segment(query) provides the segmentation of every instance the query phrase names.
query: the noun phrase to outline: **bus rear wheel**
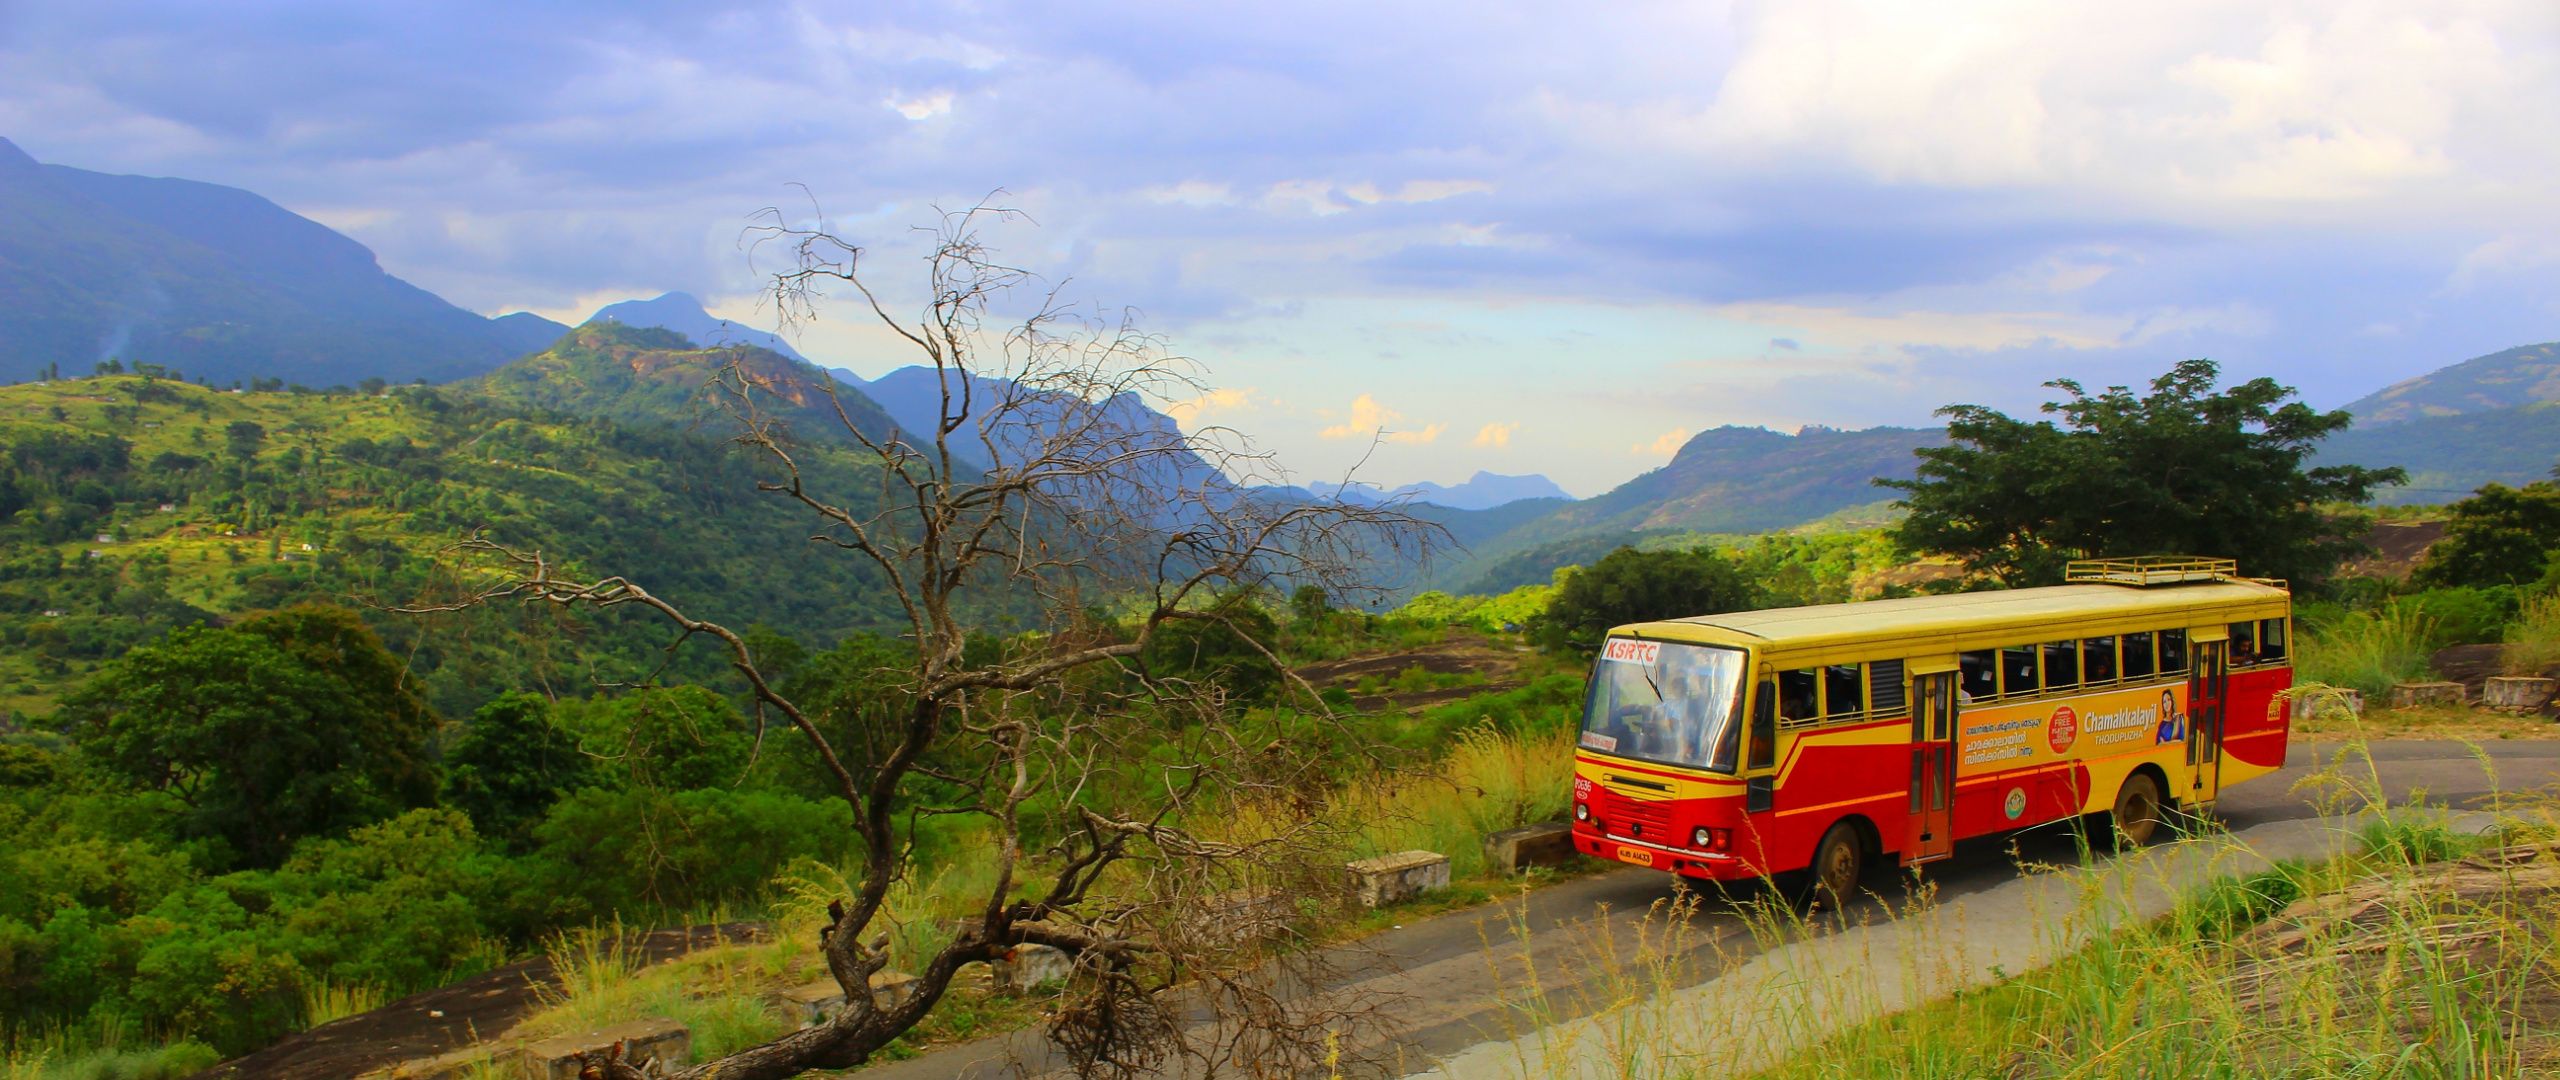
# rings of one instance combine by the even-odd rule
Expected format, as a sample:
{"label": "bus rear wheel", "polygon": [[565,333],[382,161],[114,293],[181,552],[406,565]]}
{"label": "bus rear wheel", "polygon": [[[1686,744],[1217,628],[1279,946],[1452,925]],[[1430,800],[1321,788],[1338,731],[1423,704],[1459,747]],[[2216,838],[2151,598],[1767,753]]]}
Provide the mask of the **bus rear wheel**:
{"label": "bus rear wheel", "polygon": [[1856,891],[1864,873],[1866,851],[1863,837],[1855,825],[1846,820],[1832,826],[1818,843],[1806,876],[1803,898],[1809,905],[1832,911],[1842,911]]}
{"label": "bus rear wheel", "polygon": [[2163,817],[2161,793],[2157,782],[2150,774],[2137,772],[2127,778],[2116,797],[2109,819],[2117,845],[2122,848],[2135,848],[2147,844],[2160,829]]}

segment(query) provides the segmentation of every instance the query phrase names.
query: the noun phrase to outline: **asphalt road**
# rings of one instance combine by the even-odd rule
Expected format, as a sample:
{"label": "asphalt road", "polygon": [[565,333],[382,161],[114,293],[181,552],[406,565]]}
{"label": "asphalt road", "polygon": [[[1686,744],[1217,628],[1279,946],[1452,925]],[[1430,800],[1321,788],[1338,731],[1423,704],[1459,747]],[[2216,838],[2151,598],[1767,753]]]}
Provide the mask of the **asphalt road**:
{"label": "asphalt road", "polygon": [[[1346,1005],[1373,1007],[1385,1024],[1354,1036],[1342,1049],[1389,1077],[1420,1071],[1444,1055],[1604,1010],[1634,989],[1700,984],[1761,952],[1762,942],[1732,905],[1716,900],[1671,913],[1678,888],[1670,875],[1626,867],[1576,878],[1494,905],[1433,916],[1322,953],[1332,973],[1309,991]],[[2377,789],[2394,804],[2418,798],[2455,809],[2493,809],[2500,795],[2560,785],[2560,741],[2504,741],[2472,746],[2451,742],[2402,741],[2376,744],[2367,760],[2336,761],[2336,747],[2296,746],[2284,771],[2224,791],[2216,816],[2232,830],[2360,810]],[[2023,864],[2067,864],[2077,859],[2077,841],[2064,829],[2048,829],[1960,845],[1954,858],[1928,867],[1927,879],[1943,902],[2017,882]],[[1052,1075],[1063,1065],[1037,1030],[995,1037],[862,1071],[864,1076],[900,1080]],[[1874,920],[1886,900],[1873,898],[1838,917]],[[1902,889],[1900,875],[1884,871],[1870,885],[1887,896]],[[1171,1067],[1168,1076],[1200,1071]]]}

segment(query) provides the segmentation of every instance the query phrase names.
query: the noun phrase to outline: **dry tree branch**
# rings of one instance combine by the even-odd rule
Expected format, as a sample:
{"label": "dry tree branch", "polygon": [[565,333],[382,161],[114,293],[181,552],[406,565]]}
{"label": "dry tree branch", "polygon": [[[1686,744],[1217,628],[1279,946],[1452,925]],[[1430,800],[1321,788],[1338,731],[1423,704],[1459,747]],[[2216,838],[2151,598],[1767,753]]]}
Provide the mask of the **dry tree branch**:
{"label": "dry tree branch", "polygon": [[[1218,1061],[1315,1062],[1348,1017],[1339,1007],[1291,999],[1286,964],[1260,943],[1207,929],[1233,890],[1281,887],[1316,894],[1322,823],[1278,814],[1263,835],[1221,836],[1200,828],[1222,799],[1306,807],[1326,763],[1275,740],[1243,741],[1221,687],[1148,672],[1148,650],[1174,626],[1212,624],[1285,671],[1277,651],[1221,605],[1295,583],[1358,596],[1380,558],[1419,559],[1446,534],[1393,508],[1279,500],[1250,485],[1277,472],[1266,455],[1224,428],[1184,433],[1142,406],[1206,393],[1199,367],[1138,327],[1133,313],[1091,317],[1023,270],[997,261],[979,232],[1020,212],[988,202],[944,215],[933,235],[922,302],[908,318],[865,276],[863,249],[834,235],[813,203],[807,225],[769,207],[748,231],[751,250],[790,253],[767,293],[786,329],[814,317],[829,288],[839,287],[930,364],[942,413],[918,432],[866,429],[830,379],[759,371],[735,354],[709,385],[707,397],[738,429],[733,442],[770,470],[757,488],[805,509],[815,523],[811,558],[850,553],[871,565],[895,600],[912,654],[888,700],[825,719],[775,685],[741,635],[619,576],[569,576],[539,553],[471,539],[453,553],[485,564],[493,583],[440,611],[510,602],[544,609],[638,607],[722,649],[758,707],[786,720],[851,809],[862,862],[817,943],[848,1004],[821,1024],[676,1075],[752,1080],[857,1064],[921,1020],[967,963],[1001,960],[1025,945],[1060,949],[1077,965],[1054,1041],[1081,1075],[1142,1075],[1178,1057],[1215,1073]],[[892,960],[886,934],[890,888],[910,875],[912,822],[930,815],[967,815],[986,833],[993,879],[948,945],[914,963],[912,992],[894,1001],[874,996],[869,981]],[[969,642],[1004,616],[1024,616],[1043,633],[973,654]],[[814,461],[852,457],[878,481],[872,490],[833,490]],[[1135,606],[1119,620],[1094,619],[1093,601]],[[1324,710],[1314,688],[1291,674],[1293,694]],[[1148,764],[1168,738],[1179,751],[1171,764]],[[958,796],[927,799],[927,783]]]}

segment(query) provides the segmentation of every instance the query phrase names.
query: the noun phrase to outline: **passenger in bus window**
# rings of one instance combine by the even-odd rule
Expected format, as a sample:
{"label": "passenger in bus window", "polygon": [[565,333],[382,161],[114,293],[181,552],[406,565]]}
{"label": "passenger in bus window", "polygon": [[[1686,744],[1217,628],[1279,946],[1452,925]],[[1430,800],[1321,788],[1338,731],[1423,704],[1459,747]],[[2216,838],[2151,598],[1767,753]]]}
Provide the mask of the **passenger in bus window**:
{"label": "passenger in bus window", "polygon": [[2156,671],[2153,649],[2153,635],[2149,632],[2137,632],[2123,635],[2122,666],[2124,677],[2129,680],[2150,678]]}
{"label": "passenger in bus window", "polygon": [[2117,638],[2110,636],[2084,639],[2082,646],[2082,674],[2087,685],[2095,686],[2113,683],[2117,677]]}
{"label": "passenger in bus window", "polygon": [[1993,650],[1979,650],[1960,654],[1959,698],[1965,703],[1990,700],[1998,696],[1995,656]]}
{"label": "passenger in bus window", "polygon": [[1780,719],[1782,723],[1791,724],[1810,722],[1818,718],[1817,673],[1809,669],[1781,672],[1779,676]]}
{"label": "passenger in bus window", "polygon": [[1683,678],[1672,704],[1672,717],[1664,759],[1686,764],[1705,763],[1711,716],[1725,704],[1711,677],[1706,672],[1694,671]]}
{"label": "passenger in bus window", "polygon": [[1831,665],[1824,669],[1825,716],[1831,718],[1853,716],[1864,712],[1861,687],[1860,665],[1856,664]]}
{"label": "passenger in bus window", "polygon": [[2246,666],[2256,662],[2258,655],[2255,638],[2255,623],[2244,621],[2228,625],[2230,663],[2235,666]]}

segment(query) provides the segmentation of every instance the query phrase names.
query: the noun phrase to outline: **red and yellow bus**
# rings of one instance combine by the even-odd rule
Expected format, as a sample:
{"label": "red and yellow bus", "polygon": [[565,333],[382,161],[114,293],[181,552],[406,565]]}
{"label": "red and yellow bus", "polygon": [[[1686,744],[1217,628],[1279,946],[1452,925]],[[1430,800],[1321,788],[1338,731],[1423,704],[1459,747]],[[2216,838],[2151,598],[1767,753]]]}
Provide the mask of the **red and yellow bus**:
{"label": "red and yellow bus", "polygon": [[1729,880],[1805,872],[1810,888],[1844,898],[1873,861],[1891,857],[1907,868],[1949,856],[1955,841],[2102,813],[2116,834],[2138,845],[2159,828],[2166,807],[2208,809],[2224,787],[2275,771],[2284,761],[2289,730],[2290,596],[2283,584],[2240,578],[2228,559],[2149,558],[2074,562],[2065,586],[1756,611],[1629,625],[1610,631],[1590,676],[1573,788],[1574,839],[1580,852],[1702,879]]}

